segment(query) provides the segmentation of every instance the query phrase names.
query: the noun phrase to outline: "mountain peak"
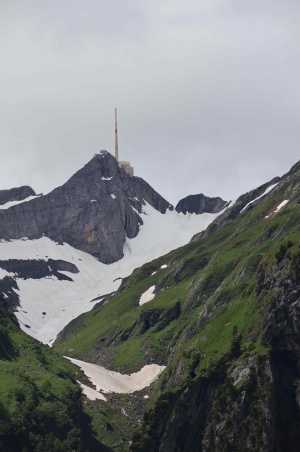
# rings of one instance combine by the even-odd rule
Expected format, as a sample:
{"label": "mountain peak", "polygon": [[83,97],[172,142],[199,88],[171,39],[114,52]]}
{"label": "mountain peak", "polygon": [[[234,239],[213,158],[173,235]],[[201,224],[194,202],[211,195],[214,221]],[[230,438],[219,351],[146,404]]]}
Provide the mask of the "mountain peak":
{"label": "mountain peak", "polygon": [[114,156],[107,151],[103,150],[97,153],[81,168],[69,179],[71,180],[76,179],[80,176],[86,178],[86,182],[89,182],[92,175],[98,178],[102,176],[105,177],[113,177],[120,172],[120,169],[117,161]]}
{"label": "mountain peak", "polygon": [[218,213],[224,209],[228,203],[219,197],[212,198],[205,195],[201,193],[202,194],[190,195],[184,198],[179,201],[176,207],[176,211],[179,213],[185,213],[183,214],[190,213],[194,214],[211,213]]}
{"label": "mountain peak", "polygon": [[143,205],[147,203],[162,214],[172,206],[149,185],[143,179],[129,175],[118,163],[116,159],[107,151],[100,151],[82,168],[78,171],[63,185],[55,189],[48,194],[5,210],[0,210],[0,238],[5,240],[26,237],[30,239],[40,238],[44,235],[59,243],[65,242],[77,248],[95,256],[104,263],[110,263],[123,258],[123,250],[126,239],[136,237],[143,222],[141,216]]}

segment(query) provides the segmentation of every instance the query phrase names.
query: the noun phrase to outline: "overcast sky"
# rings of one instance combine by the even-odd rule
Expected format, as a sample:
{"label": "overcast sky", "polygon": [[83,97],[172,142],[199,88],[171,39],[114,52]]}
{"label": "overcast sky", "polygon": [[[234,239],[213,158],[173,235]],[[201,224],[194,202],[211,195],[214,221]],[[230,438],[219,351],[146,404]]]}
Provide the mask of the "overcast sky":
{"label": "overcast sky", "polygon": [[172,202],[187,194],[202,192],[230,199],[285,171],[300,158],[300,0],[59,0],[0,0],[0,37],[1,41],[0,92],[0,189],[27,183],[39,191],[45,192],[63,182],[99,150],[113,148],[113,110],[116,104],[119,108],[120,148],[121,158],[131,161],[137,174],[143,177]]}

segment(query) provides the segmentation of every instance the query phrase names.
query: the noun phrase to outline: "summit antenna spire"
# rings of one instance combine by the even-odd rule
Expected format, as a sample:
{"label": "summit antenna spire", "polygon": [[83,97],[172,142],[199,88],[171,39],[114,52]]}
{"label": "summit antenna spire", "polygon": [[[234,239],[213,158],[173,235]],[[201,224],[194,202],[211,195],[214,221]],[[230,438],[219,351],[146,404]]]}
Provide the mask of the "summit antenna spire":
{"label": "summit antenna spire", "polygon": [[119,157],[118,140],[118,112],[116,107],[115,109],[115,157],[117,161],[119,161]]}
{"label": "summit antenna spire", "polygon": [[114,111],[115,115],[115,158],[118,163],[119,168],[123,170],[129,176],[134,176],[134,169],[131,165],[129,161],[119,161],[119,157],[118,138],[118,111],[116,107]]}

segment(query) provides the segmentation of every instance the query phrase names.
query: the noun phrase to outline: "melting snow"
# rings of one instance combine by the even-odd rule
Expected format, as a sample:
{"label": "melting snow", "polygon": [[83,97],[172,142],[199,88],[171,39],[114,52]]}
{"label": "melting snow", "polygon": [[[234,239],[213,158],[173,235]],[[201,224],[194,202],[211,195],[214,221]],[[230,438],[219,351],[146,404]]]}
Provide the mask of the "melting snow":
{"label": "melting snow", "polygon": [[14,276],[5,270],[1,268],[0,269],[0,279],[1,279],[7,276]]}
{"label": "melting snow", "polygon": [[145,304],[151,301],[155,298],[155,290],[156,286],[154,285],[153,285],[146,291],[141,295],[139,303],[140,306]]}
{"label": "melting snow", "polygon": [[[55,278],[46,278],[38,280],[30,279],[17,279],[19,289],[20,305],[16,314],[22,328],[29,334],[44,343],[52,343],[58,334],[69,322],[83,313],[91,310],[98,301],[94,299],[117,290],[121,282],[120,278],[126,277],[136,268],[187,243],[193,235],[205,229],[218,215],[214,214],[190,215],[179,214],[175,211],[168,211],[163,215],[150,206],[146,204],[142,217],[144,222],[137,237],[133,239],[127,239],[124,246],[124,257],[119,261],[109,265],[105,265],[92,256],[67,244],[60,245],[45,237],[35,240],[22,239],[13,241],[0,241],[0,251],[1,259],[62,259],[76,265],[79,270],[79,274],[69,274],[74,281],[60,281]],[[42,318],[43,311],[47,312],[46,318]],[[29,324],[30,328],[24,326]]]}
{"label": "melting snow", "polygon": [[104,367],[94,364],[71,358],[65,357],[68,359],[74,364],[81,368],[82,370],[89,379],[96,387],[99,394],[99,391],[106,393],[111,393],[128,394],[142,390],[152,384],[156,380],[166,367],[154,364],[144,366],[141,370],[135,373],[128,375],[105,369]]}
{"label": "melting snow", "polygon": [[271,217],[276,214],[289,203],[289,200],[285,200],[281,202],[271,213],[264,217],[267,219]]}
{"label": "melting snow", "polygon": [[81,383],[82,382],[77,381],[79,384],[81,388],[83,393],[88,399],[93,401],[98,400],[107,401],[107,400],[103,394],[92,388]]}
{"label": "melting snow", "polygon": [[245,206],[241,209],[240,213],[242,213],[247,210],[249,206],[253,204],[260,199],[265,196],[273,190],[278,184],[279,183],[277,183],[270,186],[259,196],[253,200],[251,201]]}
{"label": "melting snow", "polygon": [[24,203],[32,200],[37,198],[41,196],[42,195],[32,195],[20,201],[11,201],[6,203],[0,206],[1,211],[3,209],[5,210],[11,207],[15,206],[19,204],[23,204]]}
{"label": "melting snow", "polygon": [[289,200],[285,200],[281,202],[276,208],[274,212],[275,213],[277,213],[289,203]]}

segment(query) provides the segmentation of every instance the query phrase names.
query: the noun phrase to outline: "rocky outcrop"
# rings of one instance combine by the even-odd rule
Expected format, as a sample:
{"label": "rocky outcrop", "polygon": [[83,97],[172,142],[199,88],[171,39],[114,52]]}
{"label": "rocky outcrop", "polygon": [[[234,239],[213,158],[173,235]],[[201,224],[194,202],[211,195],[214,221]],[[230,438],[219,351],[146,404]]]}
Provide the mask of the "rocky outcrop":
{"label": "rocky outcrop", "polygon": [[210,213],[218,213],[224,209],[228,203],[219,197],[212,198],[208,197],[203,194],[198,194],[196,195],[190,195],[186,197],[179,201],[176,207],[177,212],[186,214],[187,213],[195,214]]}
{"label": "rocky outcrop", "polygon": [[14,201],[21,201],[31,196],[37,195],[36,194],[32,188],[28,186],[22,186],[20,187],[4,190],[0,190],[0,205],[6,204],[6,203]]}
{"label": "rocky outcrop", "polygon": [[18,239],[24,237],[36,239],[45,235],[59,243],[66,242],[75,247],[96,256],[101,262],[110,263],[119,260],[123,255],[123,248],[126,238],[133,238],[138,234],[142,219],[140,215],[144,204],[147,203],[163,214],[172,206],[156,192],[141,178],[128,176],[126,172],[118,166],[117,161],[105,150],[93,156],[95,157],[62,186],[57,188],[48,194],[19,205],[0,211],[0,239]]}
{"label": "rocky outcrop", "polygon": [[40,279],[48,277],[55,277],[60,280],[66,280],[71,281],[73,279],[61,272],[79,273],[78,268],[72,263],[61,260],[56,260],[50,259],[44,260],[40,259],[32,260],[24,260],[11,259],[7,260],[0,260],[0,268],[14,275],[14,278],[29,279]]}
{"label": "rocky outcrop", "polygon": [[[253,452],[274,452],[273,433],[272,404],[272,377],[269,360],[255,360],[239,368],[238,362],[230,360],[228,355],[228,361],[222,361],[207,377],[199,377],[176,391],[163,394],[156,403],[155,409],[145,415],[146,433],[135,437],[130,450],[134,452],[229,452],[234,451]],[[232,374],[233,370],[231,366],[238,366],[233,369],[241,375],[241,380],[237,383]],[[277,449],[281,452],[291,449]]]}
{"label": "rocky outcrop", "polygon": [[5,277],[0,279],[0,317],[2,312],[9,313],[13,313],[19,304],[18,286],[16,282],[13,278],[9,276],[5,276]]}
{"label": "rocky outcrop", "polygon": [[279,184],[284,178],[276,177],[266,183],[242,195],[233,203],[228,203],[228,208],[215,219],[209,226],[207,230],[195,235],[192,240],[196,240],[205,238],[211,233],[217,229],[222,227],[228,223],[236,219],[247,207],[254,208],[257,203],[263,200],[264,194],[268,195],[268,189],[276,184]]}

